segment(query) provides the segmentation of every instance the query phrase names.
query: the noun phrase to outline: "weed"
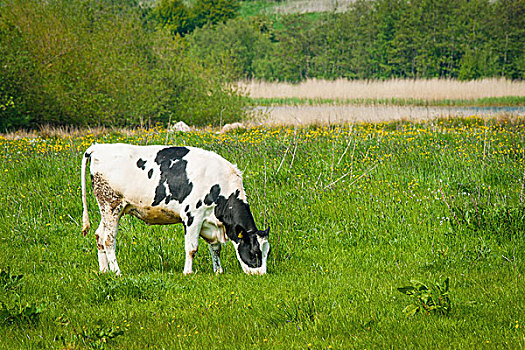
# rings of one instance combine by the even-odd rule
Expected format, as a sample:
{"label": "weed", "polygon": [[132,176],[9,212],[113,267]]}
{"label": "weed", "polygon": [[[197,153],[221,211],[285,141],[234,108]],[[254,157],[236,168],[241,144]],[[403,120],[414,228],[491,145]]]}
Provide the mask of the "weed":
{"label": "weed", "polygon": [[39,318],[44,309],[43,305],[39,305],[32,303],[26,303],[23,305],[18,298],[17,305],[9,307],[4,301],[0,301],[0,322],[10,325],[15,324],[19,325],[26,324],[36,324],[39,320]]}
{"label": "weed", "polygon": [[398,291],[411,297],[413,302],[405,307],[403,311],[407,316],[412,316],[420,312],[428,314],[435,314],[448,315],[452,307],[449,295],[449,279],[448,277],[441,283],[436,282],[426,285],[421,282],[414,280],[410,280],[410,285],[397,288]]}
{"label": "weed", "polygon": [[[94,326],[89,327],[87,326],[82,326],[80,330],[73,329],[73,333],[69,335],[63,334],[56,336],[55,339],[59,341],[67,348],[86,347],[92,349],[106,349],[109,342],[117,337],[123,335],[127,331],[127,327],[113,326],[106,326],[103,321],[104,320],[98,319]],[[70,325],[69,321],[59,317],[56,322],[60,325],[66,327]]]}
{"label": "weed", "polygon": [[6,290],[14,290],[19,288],[20,286],[20,282],[23,276],[23,275],[12,274],[9,266],[8,268],[2,269],[0,267],[0,286]]}

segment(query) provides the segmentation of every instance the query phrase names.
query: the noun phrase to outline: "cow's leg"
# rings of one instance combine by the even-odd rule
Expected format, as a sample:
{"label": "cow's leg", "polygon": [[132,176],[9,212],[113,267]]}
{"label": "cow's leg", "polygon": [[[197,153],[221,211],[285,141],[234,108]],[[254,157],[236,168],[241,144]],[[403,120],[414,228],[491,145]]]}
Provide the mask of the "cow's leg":
{"label": "cow's leg", "polygon": [[101,272],[107,272],[108,268],[108,261],[106,255],[104,243],[105,232],[104,227],[104,222],[102,219],[95,233],[95,236],[98,252],[99,268]]}
{"label": "cow's leg", "polygon": [[223,273],[223,270],[220,261],[220,254],[222,246],[223,245],[219,242],[215,243],[211,243],[209,244],[209,248],[212,259],[214,272],[217,274]]}
{"label": "cow's leg", "polygon": [[194,218],[191,217],[183,219],[184,223],[185,233],[185,250],[186,254],[185,261],[184,274],[187,275],[193,273],[192,264],[193,266],[193,260],[198,250],[198,242],[202,225],[202,219]]}
{"label": "cow's leg", "polygon": [[118,231],[118,225],[120,217],[120,213],[109,213],[106,211],[102,211],[102,218],[101,223],[96,233],[97,246],[98,250],[99,266],[101,272],[105,272],[109,271],[113,272],[117,275],[121,274],[116,258],[115,249],[115,243]]}
{"label": "cow's leg", "polygon": [[125,204],[120,194],[113,190],[107,181],[99,173],[95,173],[92,177],[93,190],[98,202],[101,215],[101,222],[97,230],[96,234],[99,262],[99,267],[101,272],[111,271],[119,275],[121,273],[117,263],[115,251],[115,242],[118,230],[118,224],[125,207]]}
{"label": "cow's leg", "polygon": [[115,244],[118,231],[118,224],[119,218],[117,218],[114,223],[113,223],[108,227],[108,231],[106,237],[106,241],[104,242],[105,246],[106,257],[108,262],[109,268],[110,271],[115,273],[117,276],[121,274],[117,261],[116,257],[115,248]]}

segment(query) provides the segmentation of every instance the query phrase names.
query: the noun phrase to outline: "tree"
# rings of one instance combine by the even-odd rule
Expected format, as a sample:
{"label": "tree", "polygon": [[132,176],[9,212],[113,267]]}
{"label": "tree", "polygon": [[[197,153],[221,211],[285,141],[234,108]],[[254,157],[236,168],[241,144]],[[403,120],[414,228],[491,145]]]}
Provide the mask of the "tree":
{"label": "tree", "polygon": [[192,31],[194,28],[192,19],[189,10],[182,0],[161,0],[159,4],[152,9],[150,18],[157,22],[158,27],[167,29],[174,35],[178,34],[182,35]]}
{"label": "tree", "polygon": [[240,6],[238,0],[196,0],[191,10],[192,12],[192,20],[195,28],[205,26],[203,25],[210,24],[224,23],[229,19],[233,18],[236,16]]}

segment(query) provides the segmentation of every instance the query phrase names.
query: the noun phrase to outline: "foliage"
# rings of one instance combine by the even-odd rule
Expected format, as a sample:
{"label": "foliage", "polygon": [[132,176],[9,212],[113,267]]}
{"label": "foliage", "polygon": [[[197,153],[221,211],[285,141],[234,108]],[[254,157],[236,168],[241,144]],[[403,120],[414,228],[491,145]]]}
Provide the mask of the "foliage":
{"label": "foliage", "polygon": [[0,300],[0,322],[3,322],[9,325],[13,324],[17,324],[19,325],[28,323],[29,324],[34,324],[38,321],[41,314],[43,310],[42,306],[31,303],[27,303],[23,306],[20,302],[16,305],[12,307],[8,306],[5,302]]}
{"label": "foliage", "polygon": [[410,285],[397,288],[398,291],[411,297],[414,303],[407,305],[403,311],[408,316],[413,316],[419,312],[447,315],[451,310],[451,303],[449,295],[449,279],[448,277],[441,283],[437,282],[428,286],[416,280],[411,280]]}
{"label": "foliage", "polygon": [[239,8],[239,4],[238,0],[196,0],[193,5],[192,9],[193,15],[193,20],[195,24],[195,27],[201,27],[207,24],[225,23],[229,19],[235,17]]}
{"label": "foliage", "polygon": [[[193,40],[199,52],[217,65],[224,59],[213,55],[217,51],[231,54],[239,72],[233,78],[249,78],[297,82],[309,78],[334,79],[338,78],[361,79],[416,78],[455,78],[466,80],[499,76],[514,79],[525,79],[525,3],[520,0],[505,1],[431,0],[354,1],[345,12],[337,13],[274,15],[259,15],[254,17],[269,24],[265,45],[255,46],[243,55],[239,50],[245,43],[229,39],[226,33],[232,32],[239,22],[229,22],[224,26],[208,27]],[[245,26],[255,35],[259,35],[259,28]],[[205,40],[206,36],[215,37],[215,41]],[[253,69],[253,61],[258,62],[257,69]]]}
{"label": "foliage", "polygon": [[0,292],[6,291],[8,293],[0,293],[0,323],[10,325],[15,324],[19,325],[28,324],[34,324],[39,321],[40,314],[44,311],[43,305],[34,303],[23,303],[22,304],[20,294],[22,274],[12,274],[10,268],[8,267],[5,269],[0,269],[0,286],[2,289]]}
{"label": "foliage", "polygon": [[157,26],[167,29],[173,34],[185,34],[193,30],[193,24],[190,17],[190,11],[186,5],[182,0],[161,0],[156,6],[151,9],[150,19],[156,22]]}
{"label": "foliage", "polygon": [[93,328],[89,329],[87,327],[83,327],[81,331],[76,337],[81,341],[81,344],[87,344],[91,348],[97,348],[95,349],[105,348],[108,341],[124,334],[125,329],[119,327],[105,326],[104,325],[102,320],[98,320],[95,324]]}
{"label": "foliage", "polygon": [[225,22],[229,19],[235,17],[239,8],[239,4],[237,0],[200,0],[194,1],[190,7],[183,0],[162,0],[149,9],[150,13],[148,21],[153,22],[157,27],[167,29],[174,35],[184,35],[190,33],[197,28],[207,25],[212,25]]}
{"label": "foliage", "polygon": [[0,130],[24,127],[35,127],[42,124],[88,126],[143,126],[179,120],[196,125],[205,125],[241,119],[244,114],[244,105],[235,91],[225,86],[224,79],[211,68],[205,68],[185,55],[185,44],[181,38],[172,38],[167,31],[152,31],[142,24],[141,13],[138,8],[128,1],[105,2],[100,0],[78,1],[53,0],[48,2],[18,0],[11,2],[0,2],[2,13],[0,20],[0,97],[8,99],[0,101]]}
{"label": "foliage", "polygon": [[72,327],[71,322],[67,317],[61,316],[56,318],[55,323],[61,328],[60,333],[55,336],[55,339],[62,342],[62,345],[66,348],[77,348],[106,349],[112,341],[114,339],[124,334],[128,330],[126,326],[107,326],[103,319],[98,319],[93,326],[86,326],[84,325],[78,329]]}
{"label": "foliage", "polygon": [[19,288],[20,284],[20,280],[22,279],[23,275],[17,275],[12,274],[10,269],[8,266],[5,270],[0,268],[0,285],[3,289],[8,290],[14,290]]}
{"label": "foliage", "polygon": [[238,19],[230,21],[228,24],[220,24],[213,28],[208,26],[196,30],[188,39],[188,52],[189,56],[196,60],[200,60],[205,65],[216,66],[226,78],[232,81],[240,79],[247,79],[255,76],[259,74],[260,68],[268,58],[263,54],[271,49],[271,45],[266,34],[255,28],[259,24],[255,20]]}

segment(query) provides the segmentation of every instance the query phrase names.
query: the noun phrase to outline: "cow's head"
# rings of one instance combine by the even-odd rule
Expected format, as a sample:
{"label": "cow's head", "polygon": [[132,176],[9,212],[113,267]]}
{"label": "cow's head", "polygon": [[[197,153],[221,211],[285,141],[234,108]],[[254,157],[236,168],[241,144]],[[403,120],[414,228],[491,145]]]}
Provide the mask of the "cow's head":
{"label": "cow's head", "polygon": [[232,242],[235,247],[237,257],[244,272],[248,274],[255,274],[262,275],[266,273],[267,259],[270,248],[268,240],[269,234],[269,228],[263,231],[258,230],[254,232],[248,233],[241,232],[238,237],[238,240]]}
{"label": "cow's head", "polygon": [[218,220],[224,225],[226,234],[233,244],[239,261],[244,272],[248,274],[257,274],[261,275],[266,273],[267,259],[270,248],[268,240],[269,234],[269,228],[263,231],[257,229],[248,204],[242,197],[239,189],[232,193],[226,198],[220,194],[220,186],[216,185],[211,188],[209,193],[204,200],[205,204],[215,203],[216,205],[214,212]]}

